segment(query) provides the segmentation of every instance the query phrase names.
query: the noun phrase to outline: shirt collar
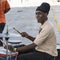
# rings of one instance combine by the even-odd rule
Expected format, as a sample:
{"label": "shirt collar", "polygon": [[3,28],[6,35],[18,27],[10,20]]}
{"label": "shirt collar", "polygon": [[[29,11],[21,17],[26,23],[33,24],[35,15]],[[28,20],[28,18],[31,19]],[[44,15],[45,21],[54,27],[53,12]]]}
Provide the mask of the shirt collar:
{"label": "shirt collar", "polygon": [[41,25],[41,28],[44,28],[48,22],[48,21],[49,20],[45,21],[43,25]]}

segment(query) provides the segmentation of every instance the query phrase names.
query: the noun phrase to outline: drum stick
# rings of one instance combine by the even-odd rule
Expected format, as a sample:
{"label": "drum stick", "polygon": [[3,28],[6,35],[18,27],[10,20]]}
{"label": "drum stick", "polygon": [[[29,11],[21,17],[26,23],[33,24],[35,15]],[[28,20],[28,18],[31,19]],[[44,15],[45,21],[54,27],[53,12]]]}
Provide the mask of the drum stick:
{"label": "drum stick", "polygon": [[16,29],[16,28],[12,28],[16,31],[20,34],[22,33],[20,32]]}
{"label": "drum stick", "polygon": [[0,41],[5,45],[6,45],[1,38]]}

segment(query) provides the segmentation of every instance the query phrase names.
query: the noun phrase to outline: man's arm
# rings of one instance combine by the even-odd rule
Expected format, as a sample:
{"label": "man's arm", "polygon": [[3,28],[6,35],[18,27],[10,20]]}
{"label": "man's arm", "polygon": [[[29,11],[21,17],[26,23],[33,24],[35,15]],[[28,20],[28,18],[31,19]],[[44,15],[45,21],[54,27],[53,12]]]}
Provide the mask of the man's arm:
{"label": "man's arm", "polygon": [[6,14],[10,9],[9,7],[9,9],[5,9],[4,13]]}
{"label": "man's arm", "polygon": [[29,39],[32,41],[36,40],[35,39],[35,38],[29,35],[25,32],[20,33],[21,36]]}
{"label": "man's arm", "polygon": [[32,44],[25,46],[21,47],[16,49],[17,52],[23,52],[28,51],[35,48],[36,46],[36,44],[32,43]]}
{"label": "man's arm", "polygon": [[[24,52],[32,50],[30,49],[35,49],[36,46],[38,46],[34,43],[30,44],[25,46],[19,47],[15,49],[13,46],[9,45],[8,44],[8,49],[13,52]],[[6,46],[3,48],[7,49],[7,46]]]}
{"label": "man's arm", "polygon": [[35,38],[29,35],[25,38],[31,39],[29,40],[34,41],[35,39]]}
{"label": "man's arm", "polygon": [[15,28],[13,28],[14,30],[18,32],[21,36],[29,39],[32,41],[34,41],[35,38],[29,35],[25,32],[21,32],[19,31]]}
{"label": "man's arm", "polygon": [[5,8],[4,13],[7,13],[10,9],[10,5],[7,0],[5,2]]}

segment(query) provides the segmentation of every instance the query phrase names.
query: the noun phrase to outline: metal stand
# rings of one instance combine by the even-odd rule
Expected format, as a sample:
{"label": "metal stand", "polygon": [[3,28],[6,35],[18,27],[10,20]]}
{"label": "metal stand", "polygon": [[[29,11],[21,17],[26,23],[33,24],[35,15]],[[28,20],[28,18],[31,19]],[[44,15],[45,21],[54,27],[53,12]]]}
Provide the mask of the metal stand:
{"label": "metal stand", "polygon": [[7,37],[5,38],[6,42],[6,48],[7,46],[6,52],[6,60],[8,60],[9,56],[8,55],[8,41],[9,37]]}
{"label": "metal stand", "polygon": [[8,60],[9,56],[8,55],[8,38],[9,40],[8,33],[8,26],[7,24],[6,36],[5,38],[6,42],[6,48],[7,46],[6,52],[6,56],[7,54],[6,60]]}
{"label": "metal stand", "polygon": [[[7,49],[6,49],[6,60],[9,60],[10,57],[10,60],[11,60],[11,55],[9,56],[9,54],[8,54],[8,40],[10,37],[20,37],[20,35],[13,34],[11,35],[8,33],[8,26],[7,26],[7,30],[5,34],[0,34],[0,37],[4,38],[6,42],[6,44],[4,43],[6,45]],[[17,56],[16,57],[15,60],[16,60]],[[11,53],[10,54],[11,54]]]}

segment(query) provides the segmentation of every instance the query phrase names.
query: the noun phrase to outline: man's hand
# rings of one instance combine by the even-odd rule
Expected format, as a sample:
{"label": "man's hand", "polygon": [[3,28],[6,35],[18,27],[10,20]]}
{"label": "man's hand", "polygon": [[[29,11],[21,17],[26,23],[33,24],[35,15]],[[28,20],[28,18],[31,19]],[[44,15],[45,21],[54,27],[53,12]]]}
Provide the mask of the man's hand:
{"label": "man's hand", "polygon": [[29,35],[25,32],[19,32],[16,28],[12,28],[15,30],[23,37],[30,39],[31,41],[35,41],[33,40],[36,38]]}
{"label": "man's hand", "polygon": [[29,35],[25,32],[21,32],[23,33],[20,33],[22,37],[26,37],[26,39]]}
{"label": "man's hand", "polygon": [[22,32],[18,31],[14,26],[13,29],[19,33],[22,37],[26,37],[26,39],[29,35],[25,32]]}
{"label": "man's hand", "polygon": [[28,38],[29,40],[34,41],[35,38],[29,35],[25,32],[21,32],[23,33],[20,33],[22,37]]}
{"label": "man's hand", "polygon": [[[8,45],[8,50],[12,51],[10,52],[15,52],[14,49],[14,47],[10,45]],[[7,49],[7,46],[6,46],[3,48]]]}

